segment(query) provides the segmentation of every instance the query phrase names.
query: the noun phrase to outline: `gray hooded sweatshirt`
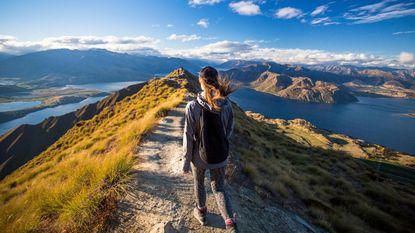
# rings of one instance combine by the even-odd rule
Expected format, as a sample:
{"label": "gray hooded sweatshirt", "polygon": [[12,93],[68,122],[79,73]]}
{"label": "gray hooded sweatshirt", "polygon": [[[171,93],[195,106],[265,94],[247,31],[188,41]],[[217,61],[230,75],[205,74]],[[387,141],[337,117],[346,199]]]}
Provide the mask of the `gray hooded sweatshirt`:
{"label": "gray hooded sweatshirt", "polygon": [[[217,113],[207,102],[203,96],[203,93],[198,93],[197,99],[189,102],[186,107],[185,120],[184,132],[183,137],[183,153],[185,160],[185,166],[190,166],[191,161],[195,166],[199,168],[210,169],[219,168],[227,165],[228,159],[220,163],[214,164],[209,164],[202,160],[199,154],[199,142],[196,138],[197,131],[199,126],[199,122],[201,113],[201,106],[206,109],[213,112]],[[231,103],[227,97],[223,100],[217,103],[222,107],[220,112],[222,121],[226,135],[229,141],[233,128],[233,113]],[[196,101],[199,103],[198,105]]]}

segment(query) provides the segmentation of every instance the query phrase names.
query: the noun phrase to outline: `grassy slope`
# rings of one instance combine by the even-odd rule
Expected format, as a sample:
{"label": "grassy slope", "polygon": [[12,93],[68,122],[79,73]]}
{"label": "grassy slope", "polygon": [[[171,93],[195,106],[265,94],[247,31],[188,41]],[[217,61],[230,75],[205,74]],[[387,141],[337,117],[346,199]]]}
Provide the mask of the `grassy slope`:
{"label": "grassy slope", "polygon": [[415,196],[413,184],[401,184],[383,177],[374,172],[366,163],[343,152],[330,150],[308,145],[301,144],[278,130],[276,126],[247,116],[242,110],[235,106],[235,132],[232,142],[233,154],[240,164],[242,173],[249,177],[257,191],[266,198],[276,201],[308,218],[316,224],[332,232],[410,232],[415,226],[412,220],[415,213]]}
{"label": "grassy slope", "polygon": [[287,120],[279,119],[269,119],[260,114],[247,111],[247,115],[253,118],[274,125],[277,131],[285,135],[299,143],[307,146],[318,147],[326,149],[330,149],[347,153],[354,157],[382,162],[383,164],[388,163],[413,168],[415,168],[415,156],[392,150],[376,144],[371,144],[359,139],[352,138],[346,135],[333,133],[334,132],[319,129],[310,123],[302,119]]}
{"label": "grassy slope", "polygon": [[[112,108],[107,108],[93,118],[87,121],[80,122],[45,151],[0,182],[0,229],[10,232],[44,231],[53,232],[65,230],[74,231],[89,231],[91,224],[99,228],[100,219],[97,215],[104,205],[108,205],[122,186],[133,163],[133,155],[142,135],[154,125],[157,119],[182,101],[186,92],[184,87],[188,81],[181,79],[176,79],[180,72],[176,70],[167,77],[162,79],[151,80],[148,84],[135,94],[122,100]],[[174,80],[168,77],[176,77]]]}
{"label": "grassy slope", "polygon": [[[46,151],[9,176],[0,183],[0,229],[5,229],[10,232],[78,230],[91,230],[89,226],[99,224],[102,207],[108,204],[124,183],[133,160],[132,156],[142,134],[151,128],[157,118],[165,114],[166,110],[176,105],[184,98],[186,80],[180,80],[180,85],[175,81],[162,79],[152,81],[136,94],[123,100],[113,108],[105,110],[90,120],[80,123],[69,131]],[[378,175],[365,163],[346,154],[299,143],[276,129],[274,125],[267,124],[249,117],[235,106],[235,133],[232,141],[233,153],[241,165],[241,169],[251,180],[260,194],[298,212],[331,232],[403,232],[413,230],[414,224],[410,221],[415,211],[413,186],[395,183]],[[177,70],[171,76],[179,75]]]}

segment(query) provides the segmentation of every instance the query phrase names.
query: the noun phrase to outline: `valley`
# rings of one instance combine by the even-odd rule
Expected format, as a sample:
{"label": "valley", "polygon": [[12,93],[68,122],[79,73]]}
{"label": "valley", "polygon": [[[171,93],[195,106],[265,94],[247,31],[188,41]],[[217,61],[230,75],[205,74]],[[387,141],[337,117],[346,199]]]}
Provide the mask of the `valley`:
{"label": "valley", "polygon": [[[70,88],[66,89],[58,88],[44,88],[42,89],[37,89],[33,90],[23,93],[11,93],[5,97],[1,99],[0,105],[6,105],[1,112],[0,110],[0,124],[11,120],[23,117],[29,113],[38,111],[46,108],[50,108],[61,105],[72,103],[76,103],[81,101],[90,97],[96,97],[108,95],[108,93],[102,92],[98,90]],[[8,110],[6,106],[12,106],[13,104],[17,105],[24,102],[31,103],[35,102],[39,104],[25,108],[23,103],[22,107],[14,110]]]}
{"label": "valley", "polygon": [[[73,85],[68,85],[61,87],[52,87],[44,89],[38,89],[23,93],[14,93],[14,96],[7,96],[7,102],[3,103],[0,103],[0,107],[4,105],[0,112],[0,134],[4,133],[9,130],[21,124],[36,124],[49,117],[61,115],[75,110],[85,105],[101,99],[115,91],[134,84],[140,83],[143,81],[129,81],[125,82],[110,82]],[[7,108],[13,107],[14,104],[21,107],[10,111]],[[34,105],[31,103],[37,103]]]}
{"label": "valley", "polygon": [[54,0],[30,1],[0,0],[0,233],[415,233],[415,0],[320,0],[220,0],[82,1]]}
{"label": "valley", "polygon": [[[0,181],[0,228],[21,231],[110,231],[123,232],[133,229],[173,229],[181,231],[191,229],[195,232],[224,232],[224,227],[212,212],[209,228],[201,228],[188,218],[191,210],[188,202],[190,179],[179,174],[183,107],[199,90],[197,78],[185,70],[177,69],[165,77],[151,80],[125,88],[97,103],[89,105],[63,118],[56,118],[37,126],[36,138],[31,134],[28,125],[2,136],[0,141],[10,145],[10,141],[25,143],[24,137],[41,139],[41,133],[50,127],[61,133],[36,155]],[[266,229],[273,232],[284,228],[283,232],[341,232],[362,229],[369,232],[403,232],[414,227],[411,220],[413,201],[413,157],[361,140],[319,129],[304,120],[294,120],[290,121],[266,118],[256,113],[243,111],[237,104],[233,104],[235,123],[234,133],[230,140],[231,147],[230,162],[226,174],[236,210],[244,221],[240,226],[241,230]],[[66,132],[57,128],[67,125],[68,119],[72,119]],[[18,224],[20,218],[25,218],[26,224]],[[48,193],[47,199],[42,194],[46,189]],[[151,210],[145,207],[152,202]],[[255,219],[260,214],[261,222]]]}

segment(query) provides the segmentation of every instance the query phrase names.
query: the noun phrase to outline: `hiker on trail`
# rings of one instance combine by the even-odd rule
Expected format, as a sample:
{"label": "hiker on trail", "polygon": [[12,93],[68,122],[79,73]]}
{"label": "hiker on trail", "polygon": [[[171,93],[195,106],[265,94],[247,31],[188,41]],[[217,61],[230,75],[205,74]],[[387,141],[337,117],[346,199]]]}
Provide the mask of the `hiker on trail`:
{"label": "hiker on trail", "polygon": [[233,128],[233,115],[231,103],[227,97],[232,91],[229,81],[218,77],[218,71],[212,67],[208,66],[202,69],[199,73],[199,82],[203,91],[197,94],[197,99],[189,102],[186,107],[184,132],[183,139],[183,149],[184,157],[183,172],[188,173],[191,167],[194,179],[194,190],[196,198],[196,206],[193,211],[193,215],[202,225],[206,225],[206,213],[207,215],[205,184],[204,185],[205,171],[209,169],[212,190],[215,196],[219,210],[225,222],[226,228],[231,232],[237,232],[234,216],[229,197],[225,190],[224,182],[225,178],[225,172],[228,161],[229,144],[228,141]]}

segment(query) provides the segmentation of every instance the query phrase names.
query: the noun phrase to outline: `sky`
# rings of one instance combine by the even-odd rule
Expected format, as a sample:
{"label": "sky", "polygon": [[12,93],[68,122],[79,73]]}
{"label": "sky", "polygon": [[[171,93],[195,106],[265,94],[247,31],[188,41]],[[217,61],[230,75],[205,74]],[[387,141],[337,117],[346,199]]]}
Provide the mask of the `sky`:
{"label": "sky", "polygon": [[382,66],[415,68],[415,2],[411,0],[343,0],[336,1],[318,0],[191,0],[73,0],[69,1],[57,0],[20,0],[0,0],[0,52],[18,55],[36,51],[60,48],[79,49],[102,48],[117,52],[133,53],[224,61],[232,59],[271,60],[281,63],[302,64],[318,64],[323,63],[348,64],[366,66]]}

